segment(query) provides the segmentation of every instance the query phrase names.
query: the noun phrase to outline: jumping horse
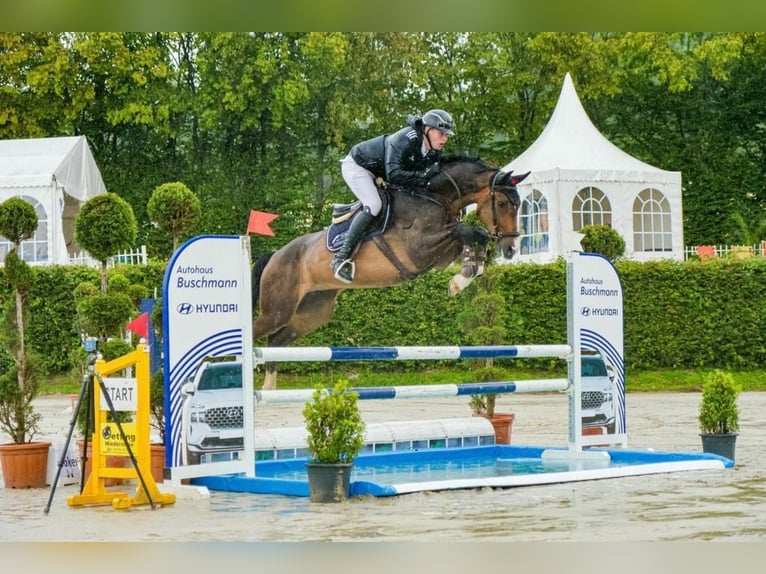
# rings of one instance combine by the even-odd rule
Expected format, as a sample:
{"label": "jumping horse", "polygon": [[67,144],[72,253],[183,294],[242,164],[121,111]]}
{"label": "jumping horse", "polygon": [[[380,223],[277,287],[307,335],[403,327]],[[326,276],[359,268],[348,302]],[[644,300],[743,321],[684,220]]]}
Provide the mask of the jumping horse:
{"label": "jumping horse", "polygon": [[[477,158],[447,156],[442,161],[442,171],[431,180],[428,189],[408,190],[400,189],[388,190],[389,210],[380,213],[388,217],[385,231],[365,238],[354,256],[356,270],[353,282],[348,285],[335,279],[330,264],[333,255],[328,248],[328,229],[297,237],[278,250],[260,257],[253,267],[253,308],[259,311],[253,323],[253,341],[265,338],[268,346],[286,346],[332,320],[337,297],[346,289],[378,288],[391,286],[414,279],[431,269],[444,269],[463,255],[462,280],[451,286],[454,292],[465,286],[472,277],[482,272],[489,239],[494,240],[502,258],[511,259],[515,252],[515,241],[518,236],[517,216],[520,200],[516,186],[529,174],[515,175],[492,166]],[[464,207],[476,204],[477,217],[487,229],[462,223]],[[276,389],[276,363],[266,363],[263,389]]]}

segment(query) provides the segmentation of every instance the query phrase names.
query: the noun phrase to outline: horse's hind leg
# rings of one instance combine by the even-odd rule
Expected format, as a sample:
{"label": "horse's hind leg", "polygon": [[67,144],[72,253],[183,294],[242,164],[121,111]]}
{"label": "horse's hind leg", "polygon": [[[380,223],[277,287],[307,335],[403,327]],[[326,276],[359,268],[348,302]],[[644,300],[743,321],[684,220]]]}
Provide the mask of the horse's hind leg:
{"label": "horse's hind leg", "polygon": [[[267,341],[268,346],[286,346],[317,329],[331,320],[334,313],[335,302],[341,290],[312,291],[303,298],[290,322],[285,326],[268,336]],[[272,390],[276,388],[276,376],[277,366],[275,362],[266,362],[263,390]]]}

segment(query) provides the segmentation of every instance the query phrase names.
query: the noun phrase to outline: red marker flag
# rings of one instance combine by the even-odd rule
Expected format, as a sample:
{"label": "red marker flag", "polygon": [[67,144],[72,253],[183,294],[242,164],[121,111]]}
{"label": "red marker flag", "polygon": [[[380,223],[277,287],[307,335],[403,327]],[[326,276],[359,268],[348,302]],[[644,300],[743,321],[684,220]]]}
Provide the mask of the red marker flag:
{"label": "red marker flag", "polygon": [[259,211],[251,210],[247,229],[247,233],[254,233],[262,235],[274,236],[275,234],[268,224],[273,220],[278,217],[278,215]]}
{"label": "red marker flag", "polygon": [[145,312],[127,324],[126,329],[144,338],[148,338],[148,324],[149,316],[148,312]]}

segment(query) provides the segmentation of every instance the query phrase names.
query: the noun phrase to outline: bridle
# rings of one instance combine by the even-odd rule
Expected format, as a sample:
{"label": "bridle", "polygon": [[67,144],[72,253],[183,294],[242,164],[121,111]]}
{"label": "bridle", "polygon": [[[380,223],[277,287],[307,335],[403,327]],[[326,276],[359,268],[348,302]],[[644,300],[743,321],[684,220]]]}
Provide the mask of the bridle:
{"label": "bridle", "polygon": [[[493,225],[493,232],[491,235],[496,241],[508,237],[516,239],[521,235],[519,231],[504,233],[500,232],[499,229],[495,199],[496,189],[496,181],[498,177],[502,172],[499,169],[492,177],[490,185],[490,196],[492,209]],[[501,193],[505,194],[509,201],[513,202],[513,201],[508,192],[502,187],[498,187],[497,190]]]}
{"label": "bridle", "polygon": [[[490,198],[491,202],[493,223],[490,235],[491,238],[497,241],[506,238],[517,238],[521,235],[518,231],[512,232],[501,232],[499,228],[497,210],[495,198],[497,193],[501,193],[505,194],[509,201],[513,201],[509,194],[504,188],[506,186],[496,186],[496,182],[502,171],[498,169],[492,176],[490,184]],[[456,191],[458,196],[458,201],[462,206],[462,194],[459,186],[455,180],[446,172],[441,173],[449,180]]]}

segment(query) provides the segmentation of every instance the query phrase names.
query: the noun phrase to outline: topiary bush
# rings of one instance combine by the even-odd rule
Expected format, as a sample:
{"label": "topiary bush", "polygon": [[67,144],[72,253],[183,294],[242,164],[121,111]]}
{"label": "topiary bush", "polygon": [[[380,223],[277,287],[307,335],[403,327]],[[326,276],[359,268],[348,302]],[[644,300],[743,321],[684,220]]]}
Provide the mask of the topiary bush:
{"label": "topiary bush", "polygon": [[606,225],[587,225],[582,228],[581,232],[584,236],[580,242],[584,251],[588,253],[598,253],[614,262],[625,254],[625,242],[618,232]]}
{"label": "topiary bush", "polygon": [[699,422],[701,434],[727,434],[737,432],[739,427],[737,399],[741,391],[741,387],[736,382],[731,374],[721,370],[714,370],[705,377],[704,381],[699,413]]}
{"label": "topiary bush", "polygon": [[312,462],[328,464],[351,463],[363,446],[365,425],[358,407],[358,394],[348,387],[348,381],[341,379],[336,382],[331,392],[318,385],[313,393],[311,402],[307,402],[303,410],[303,414],[308,434],[307,447],[312,456]]}

